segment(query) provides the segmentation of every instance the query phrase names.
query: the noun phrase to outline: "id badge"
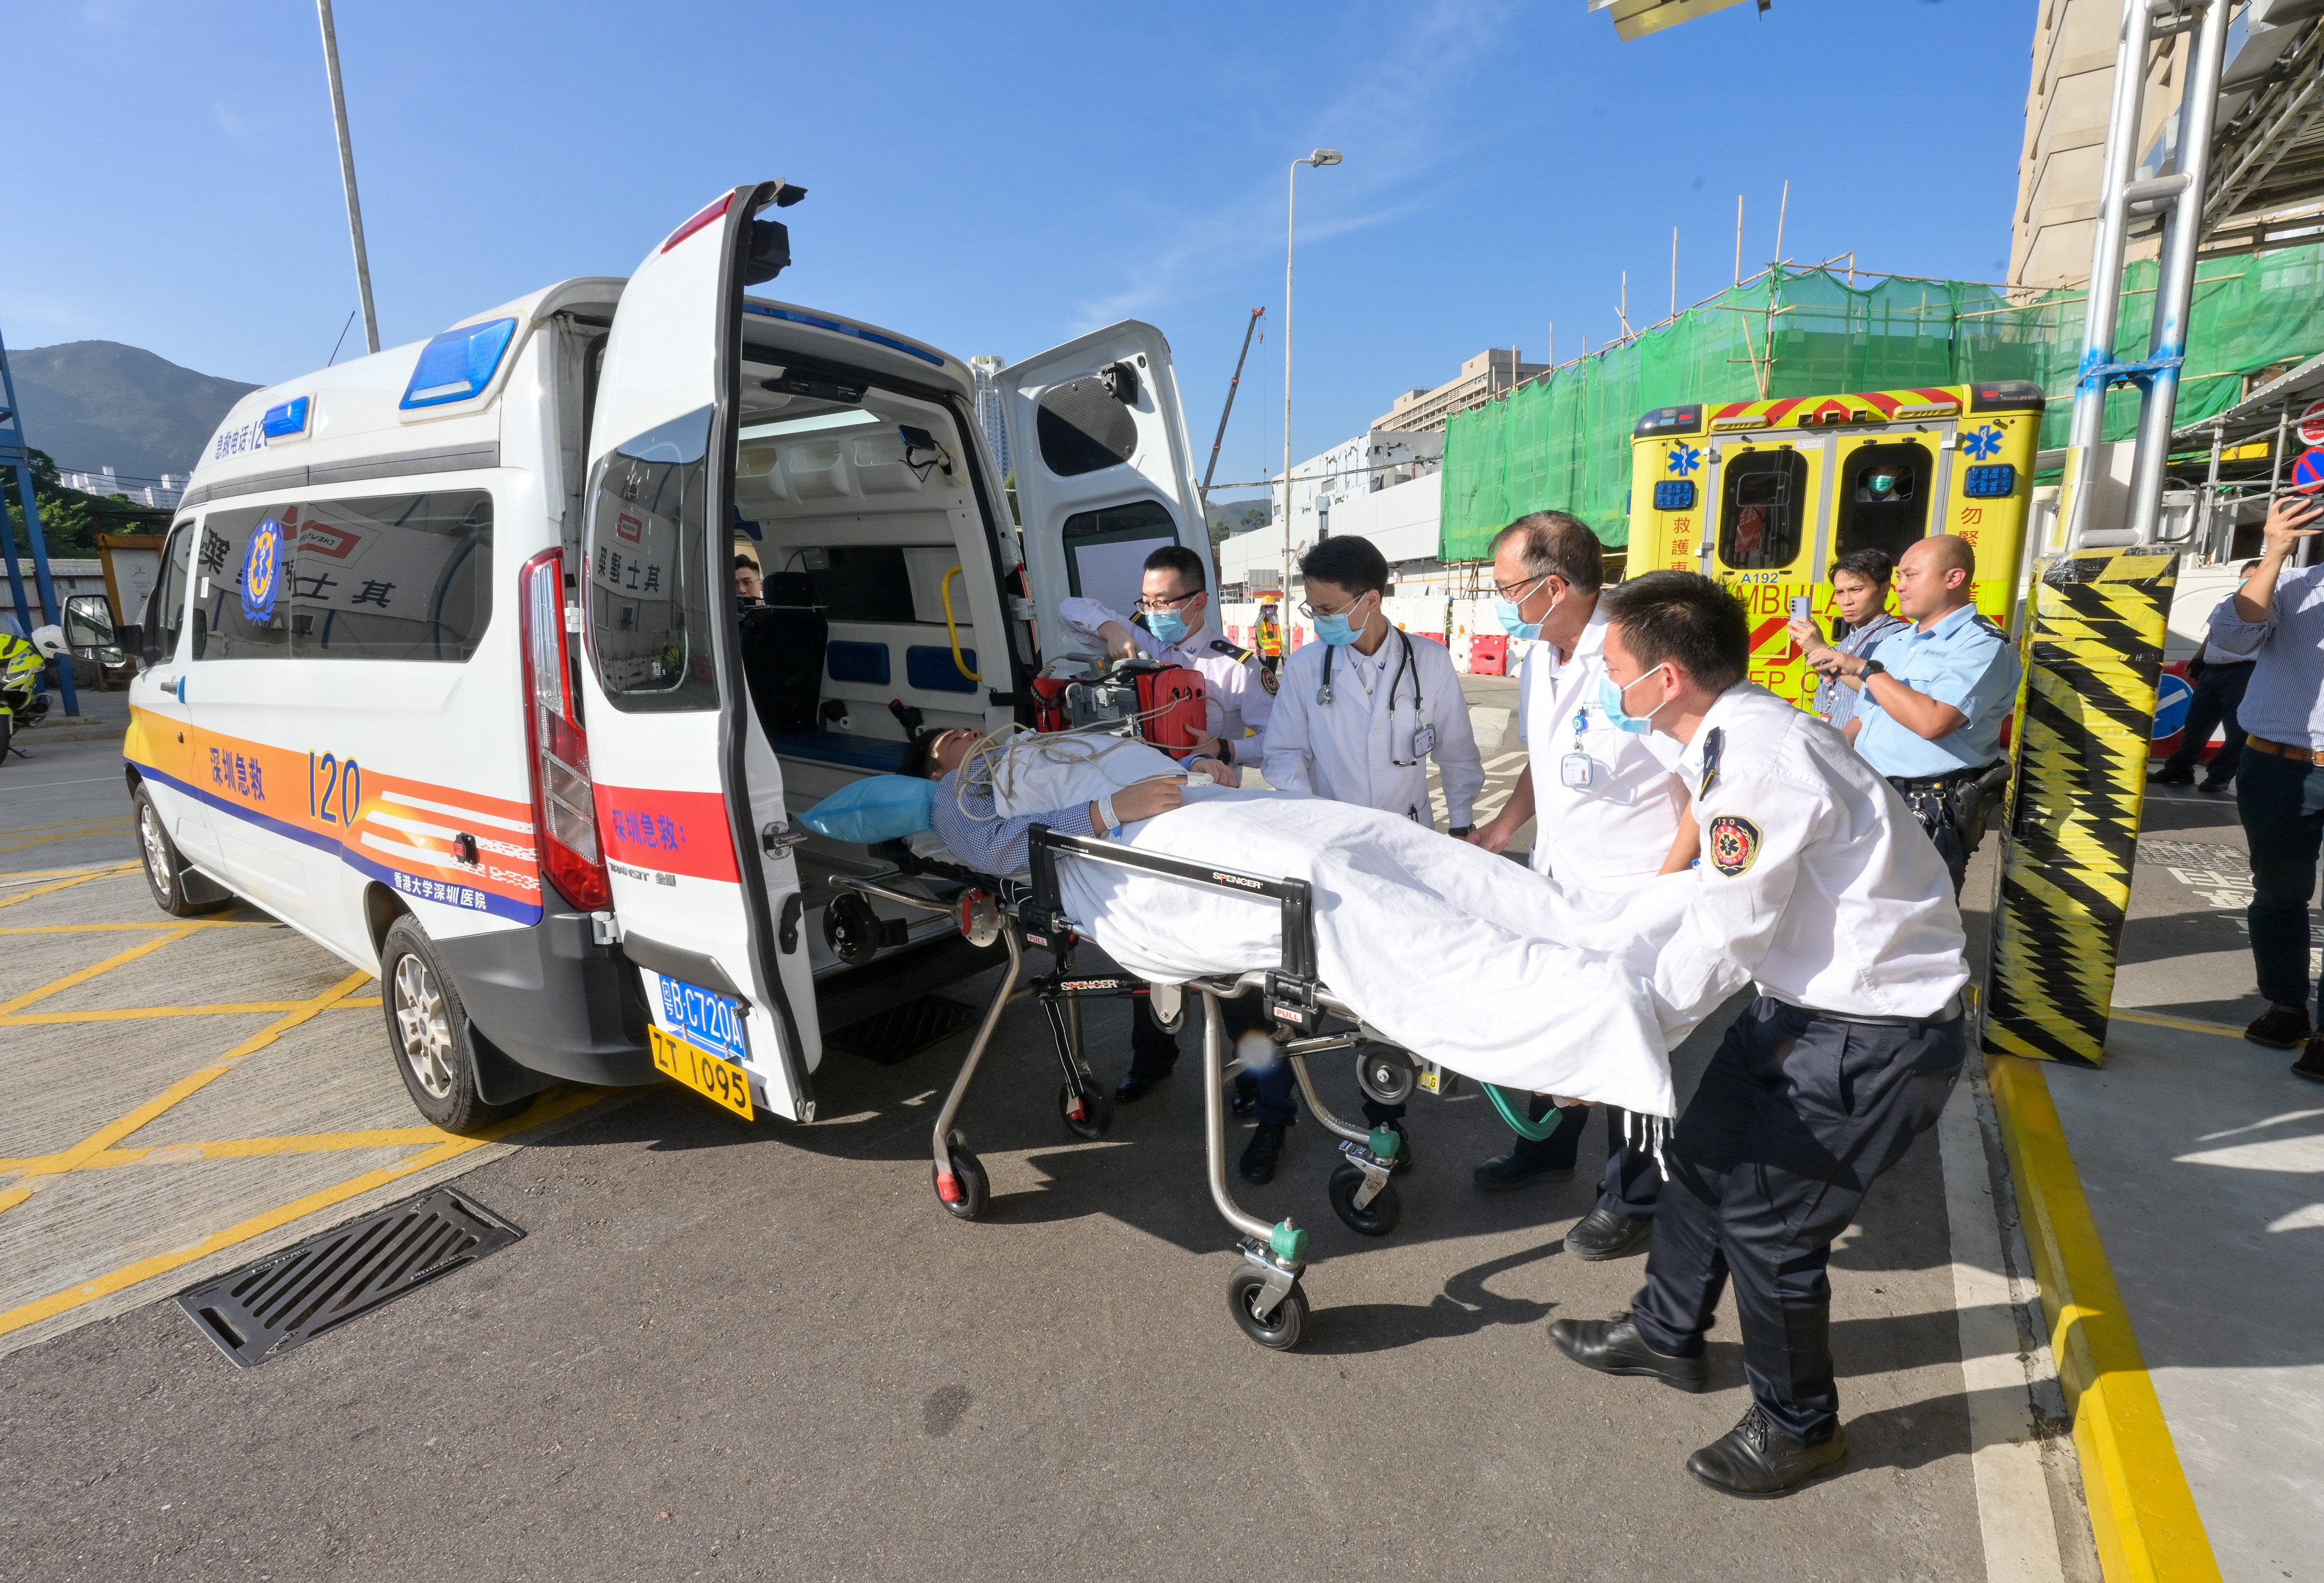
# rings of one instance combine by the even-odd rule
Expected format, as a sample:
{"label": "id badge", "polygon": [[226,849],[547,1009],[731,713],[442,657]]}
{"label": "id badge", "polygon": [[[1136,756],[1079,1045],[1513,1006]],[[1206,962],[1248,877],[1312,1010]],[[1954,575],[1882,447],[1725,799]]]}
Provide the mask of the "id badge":
{"label": "id badge", "polygon": [[1412,741],[1410,757],[1416,761],[1430,755],[1436,744],[1436,738],[1433,726],[1424,726],[1415,732]]}
{"label": "id badge", "polygon": [[1562,784],[1566,787],[1575,789],[1587,789],[1593,782],[1594,762],[1587,753],[1576,751],[1563,755],[1560,761]]}

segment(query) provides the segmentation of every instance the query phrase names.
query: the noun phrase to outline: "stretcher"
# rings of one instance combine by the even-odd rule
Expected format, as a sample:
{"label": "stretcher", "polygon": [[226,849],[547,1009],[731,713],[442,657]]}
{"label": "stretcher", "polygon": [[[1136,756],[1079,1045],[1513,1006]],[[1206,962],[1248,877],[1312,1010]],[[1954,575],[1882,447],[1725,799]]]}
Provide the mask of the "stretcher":
{"label": "stretcher", "polygon": [[[1272,878],[1153,853],[1036,825],[1029,833],[1029,880],[1008,881],[895,847],[880,849],[898,865],[891,875],[838,878],[834,883],[862,900],[860,909],[835,906],[825,928],[844,931],[870,915],[871,898],[952,916],[973,944],[1004,943],[1010,962],[932,1127],[932,1183],[942,1208],[959,1219],[976,1219],[991,1201],[988,1177],[955,1121],[1003,1012],[1023,986],[1043,1007],[1063,1078],[1056,1103],[1067,1129],[1084,1138],[1102,1137],[1112,1123],[1112,1101],[1084,1061],[1080,1007],[1083,999],[1145,997],[1158,1025],[1175,1032],[1197,997],[1204,1011],[1204,1163],[1213,1203],[1239,1238],[1241,1262],[1229,1280],[1230,1311],[1247,1336],[1273,1349],[1295,1348],[1304,1333],[1309,1308],[1301,1281],[1307,1264],[1308,1232],[1289,1217],[1272,1224],[1240,1209],[1227,1185],[1223,1091],[1227,1057],[1221,1002],[1246,993],[1259,993],[1312,1117],[1339,1139],[1342,1160],[1331,1179],[1329,1201],[1342,1221],[1363,1236],[1386,1236],[1401,1216],[1393,1173],[1403,1139],[1389,1127],[1364,1129],[1340,1118],[1322,1100],[1308,1067],[1309,1057],[1343,1051],[1356,1053],[1360,1084],[1377,1101],[1397,1104],[1421,1086],[1448,1092],[1453,1077],[1384,1039],[1318,979],[1312,888],[1305,879]],[[1091,861],[1144,870],[1184,884],[1276,901],[1282,915],[1282,953],[1276,968],[1164,985],[1120,975],[1076,975],[1073,958],[1085,933],[1062,907],[1057,879],[1060,861]],[[1028,947],[1052,957],[1051,971],[1028,977]]]}

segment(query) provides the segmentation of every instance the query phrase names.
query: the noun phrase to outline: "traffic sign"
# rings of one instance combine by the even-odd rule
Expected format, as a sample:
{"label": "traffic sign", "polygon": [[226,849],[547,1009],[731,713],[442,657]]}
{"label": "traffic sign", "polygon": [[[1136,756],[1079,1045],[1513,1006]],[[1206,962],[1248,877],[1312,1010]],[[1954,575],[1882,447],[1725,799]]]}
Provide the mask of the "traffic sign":
{"label": "traffic sign", "polygon": [[2165,671],[2159,676],[2152,735],[2156,742],[2176,736],[2183,727],[2189,713],[2193,689],[2183,676]]}
{"label": "traffic sign", "polygon": [[2324,446],[2324,400],[2319,400],[2305,410],[2298,422],[2296,432],[2302,444],[2309,446]]}
{"label": "traffic sign", "polygon": [[2303,453],[2295,463],[2292,473],[2291,486],[2294,491],[2303,493],[2312,493],[2324,486],[2324,449],[2312,449]]}

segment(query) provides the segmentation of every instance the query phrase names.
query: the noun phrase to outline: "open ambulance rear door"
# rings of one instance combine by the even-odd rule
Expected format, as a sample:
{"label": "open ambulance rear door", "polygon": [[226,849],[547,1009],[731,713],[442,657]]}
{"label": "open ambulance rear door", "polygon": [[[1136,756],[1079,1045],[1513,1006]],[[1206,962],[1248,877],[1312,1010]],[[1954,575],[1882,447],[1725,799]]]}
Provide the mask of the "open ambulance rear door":
{"label": "open ambulance rear door", "polygon": [[734,1109],[741,1072],[755,1100],[783,1117],[811,1121],[810,1052],[820,1048],[799,926],[799,882],[781,820],[780,775],[770,752],[754,751],[733,593],[730,536],[739,395],[741,303],[754,254],[772,259],[780,228],[757,217],[781,187],[770,181],[735,189],[690,218],[639,266],[624,290],[607,340],[591,431],[582,566],[566,568],[585,655],[581,673],[595,818],[624,953],[638,967],[657,1027],[656,1065]]}
{"label": "open ambulance rear door", "polygon": [[1127,619],[1139,595],[1144,558],[1157,548],[1177,543],[1196,550],[1212,567],[1208,584],[1217,583],[1194,467],[1167,339],[1151,325],[1127,320],[1004,368],[999,375],[1028,568],[1044,656],[1054,658],[1079,648],[1058,618],[1058,601],[1070,596],[1094,597]]}

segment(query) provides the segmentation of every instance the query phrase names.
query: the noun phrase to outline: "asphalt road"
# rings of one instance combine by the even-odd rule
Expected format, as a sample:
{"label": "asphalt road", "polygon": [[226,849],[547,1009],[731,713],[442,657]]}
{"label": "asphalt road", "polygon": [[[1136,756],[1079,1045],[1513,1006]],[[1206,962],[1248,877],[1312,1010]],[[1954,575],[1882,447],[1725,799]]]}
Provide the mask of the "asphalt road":
{"label": "asphalt road", "polygon": [[[1735,1503],[1688,1479],[1683,1459],[1728,1429],[1747,1405],[1730,1307],[1713,1337],[1713,1391],[1699,1397],[1579,1371],[1549,1347],[1544,1321],[1625,1307],[1644,1261],[1584,1264],[1558,1244],[1588,1203],[1603,1129],[1591,1129],[1580,1181],[1493,1198],[1474,1192],[1468,1171],[1509,1137],[1476,1096],[1416,1100],[1403,1226],[1377,1244],[1344,1229],[1325,1205],[1329,1140],[1311,1121],[1295,1130],[1282,1177],[1244,1201],[1314,1229],[1310,1341],[1281,1355],[1247,1342],[1226,1311],[1232,1242],[1201,1186],[1199,1082],[1192,1064],[1091,1145],[1064,1132],[1038,1008],[1010,1011],[963,1121],[994,1181],[988,1221],[952,1222],[930,1192],[927,1127],[965,1042],[956,1038],[890,1067],[834,1054],[818,1075],[820,1124],[744,1123],[678,1089],[650,1089],[460,1176],[460,1188],[524,1229],[522,1241],[254,1370],[236,1370],[169,1300],[98,1320],[0,1358],[0,1579],[162,1578],[1966,1578],[1985,1577],[1940,1160],[1932,1137],[1882,1183],[1833,1260],[1834,1330],[1853,1459],[1843,1475],[1780,1503]],[[58,743],[38,758],[44,798],[75,804],[7,869],[128,858],[113,748]],[[328,1045],[352,1065],[385,1066],[377,1025],[350,1015]],[[1109,1005],[1089,1017],[1100,1072],[1119,1073],[1127,1018]],[[1706,1058],[1716,1024],[1677,1056],[1682,1095]],[[249,931],[268,950],[323,954],[283,930]],[[177,1037],[166,1023],[122,1025],[124,1042]],[[1354,1108],[1345,1068],[1323,1075],[1327,1095]]]}

